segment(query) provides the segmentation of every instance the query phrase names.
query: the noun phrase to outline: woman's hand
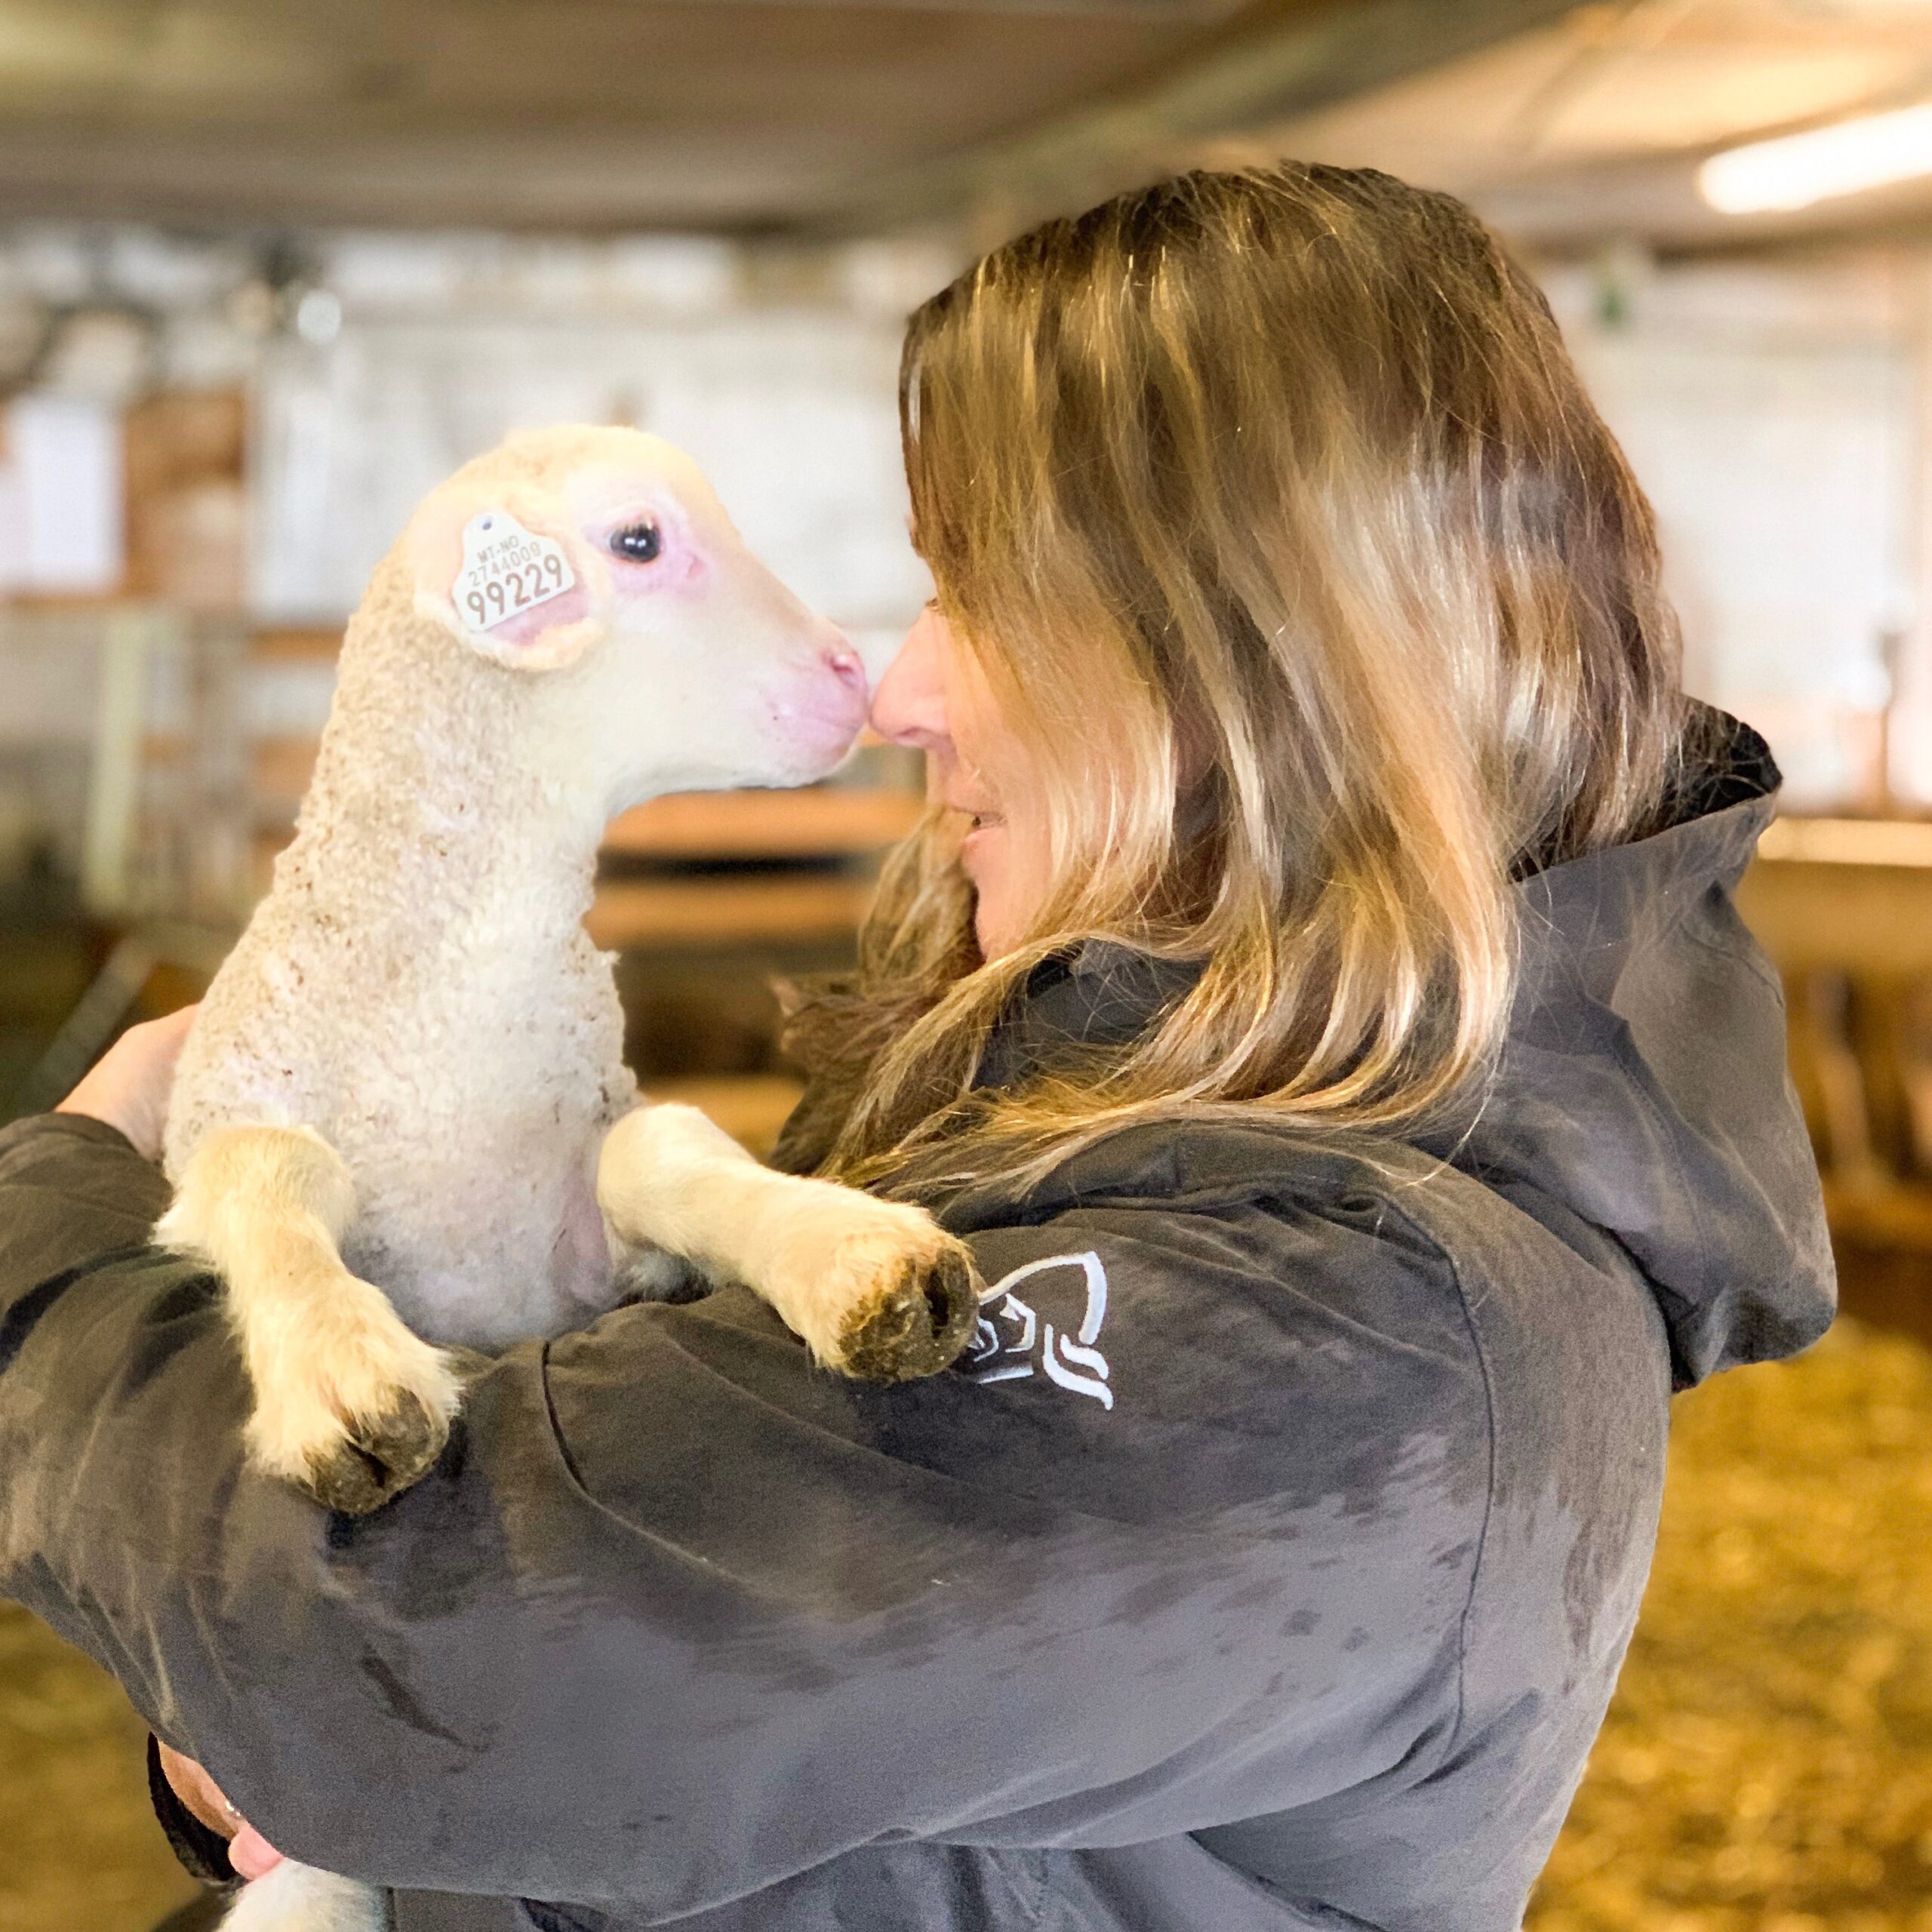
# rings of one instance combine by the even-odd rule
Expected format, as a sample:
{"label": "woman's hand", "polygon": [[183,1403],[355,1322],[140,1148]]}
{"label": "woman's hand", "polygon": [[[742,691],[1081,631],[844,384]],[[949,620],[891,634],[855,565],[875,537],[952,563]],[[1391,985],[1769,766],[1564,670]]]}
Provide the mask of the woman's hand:
{"label": "woman's hand", "polygon": [[175,1066],[197,1008],[191,1004],[157,1020],[137,1024],[125,1032],[55,1110],[91,1116],[119,1130],[141,1155],[151,1160],[158,1159]]}
{"label": "woman's hand", "polygon": [[229,1862],[245,1879],[258,1878],[283,1859],[235,1809],[202,1766],[156,1740],[162,1770],[176,1796],[195,1819],[214,1834],[229,1841]]}
{"label": "woman's hand", "polygon": [[[191,1004],[157,1020],[134,1026],[121,1036],[55,1110],[91,1116],[117,1128],[146,1158],[158,1158],[175,1066],[197,1008]],[[208,1829],[229,1842],[229,1863],[245,1879],[257,1878],[281,1862],[283,1857],[246,1821],[201,1765],[156,1740],[160,1765],[171,1788],[186,1810]]]}

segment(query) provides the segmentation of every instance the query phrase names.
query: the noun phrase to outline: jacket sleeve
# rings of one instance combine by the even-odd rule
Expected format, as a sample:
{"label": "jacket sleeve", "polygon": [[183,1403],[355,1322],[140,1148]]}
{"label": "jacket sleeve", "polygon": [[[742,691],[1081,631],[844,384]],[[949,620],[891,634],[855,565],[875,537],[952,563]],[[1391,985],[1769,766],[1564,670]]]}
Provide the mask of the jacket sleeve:
{"label": "jacket sleeve", "polygon": [[[1480,1521],[1480,1484],[1459,1528],[1414,1453],[1420,1414],[1431,1452],[1481,1460],[1463,1339],[1395,1283],[1386,1352],[1362,1345],[1381,1315],[1280,1285],[1278,1241],[1241,1218],[1076,1204],[1035,1225],[971,1235],[992,1295],[965,1368],[889,1389],[829,1377],[748,1292],[618,1309],[581,1333],[472,1360],[463,1417],[437,1470],[372,1518],[335,1518],[242,1465],[245,1382],[208,1276],[141,1243],[165,1192],[154,1171],[106,1128],[44,1118],[0,1134],[0,1585],[115,1673],[159,1734],[200,1760],[273,1843],[305,1861],[393,1886],[568,1900],[668,1918],[736,1897],[866,1844],[913,1838],[1035,1844],[1122,1842],[1212,1820],[1218,1767],[1251,1759],[1257,1715],[1307,1708],[1303,1746],[1318,1759],[1327,1703],[1397,1727],[1362,1747],[1393,1762],[1426,1722],[1413,1688],[1456,1629],[1470,1578],[1440,1553]],[[1379,1484],[1379,1508],[1335,1505]]]}

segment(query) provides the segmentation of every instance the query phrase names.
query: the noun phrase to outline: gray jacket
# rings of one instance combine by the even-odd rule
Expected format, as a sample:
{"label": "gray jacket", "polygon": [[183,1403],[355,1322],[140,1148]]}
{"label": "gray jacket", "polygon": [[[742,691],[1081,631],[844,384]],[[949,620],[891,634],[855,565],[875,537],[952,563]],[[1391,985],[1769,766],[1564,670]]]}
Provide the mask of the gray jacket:
{"label": "gray jacket", "polygon": [[[374,1518],[333,1518],[242,1463],[246,1386],[208,1276],[145,1245],[164,1184],[111,1129],[65,1116],[24,1121],[0,1137],[0,1585],[114,1672],[160,1734],[199,1758],[272,1840],[295,1857],[392,1887],[399,1932],[683,1926],[694,1932],[1509,1931],[1564,1814],[1629,1638],[1653,1546],[1671,1386],[1801,1347],[1829,1321],[1833,1290],[1815,1174],[1785,1073],[1780,992],[1728,897],[1770,811],[1769,758],[1743,733],[1669,831],[1528,880],[1524,983],[1502,1074],[1474,1129],[1440,1146],[1206,1124],[1122,1134],[1026,1189],[986,1186],[949,1206],[993,1290],[970,1359],[930,1382],[883,1389],[829,1378],[749,1293],[620,1309],[584,1332],[477,1361],[462,1426],[433,1475]],[[998,1078],[1059,1048],[1131,1033],[1164,986],[1149,961],[1097,949],[1041,973],[995,1044]]]}

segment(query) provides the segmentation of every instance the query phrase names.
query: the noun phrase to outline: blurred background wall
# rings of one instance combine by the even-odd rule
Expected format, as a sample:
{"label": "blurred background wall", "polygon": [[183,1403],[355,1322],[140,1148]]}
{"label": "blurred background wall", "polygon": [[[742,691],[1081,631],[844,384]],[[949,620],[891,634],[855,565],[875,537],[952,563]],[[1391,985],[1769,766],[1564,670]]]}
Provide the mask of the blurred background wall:
{"label": "blurred background wall", "polygon": [[[1787,771],[1786,812],[1745,884],[1744,904],[1787,979],[1795,1078],[1824,1164],[1849,1306],[1865,1316],[1811,1361],[1692,1398],[1655,1587],[1629,1679],[1532,1921],[1540,1928],[1932,1929],[1932,1571],[1925,1539],[1932,1332],[1932,0],[0,0],[0,1117],[50,1103],[124,1023],[195,995],[244,918],[289,826],[328,701],[340,625],[415,500],[457,464],[518,426],[571,417],[658,431],[697,457],[754,546],[804,595],[882,656],[927,594],[905,533],[894,386],[903,316],[982,250],[1036,220],[1176,168],[1292,156],[1380,168],[1466,195],[1529,263],[1660,514],[1692,688],[1764,729]],[[808,792],[658,801],[611,828],[592,929],[620,955],[633,1063],[655,1088],[700,1098],[755,1146],[767,1142],[797,1089],[777,1049],[771,977],[845,960],[878,856],[918,811],[916,763],[875,745]],[[20,1618],[0,1621],[0,1932],[145,1927],[180,1889],[140,1810],[118,1695]]]}

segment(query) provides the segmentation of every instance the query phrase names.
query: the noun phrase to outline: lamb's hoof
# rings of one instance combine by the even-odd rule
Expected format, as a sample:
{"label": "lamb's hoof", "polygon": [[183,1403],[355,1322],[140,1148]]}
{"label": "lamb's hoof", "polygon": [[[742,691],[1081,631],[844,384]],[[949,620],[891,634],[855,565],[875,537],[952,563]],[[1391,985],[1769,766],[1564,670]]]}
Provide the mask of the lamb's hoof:
{"label": "lamb's hoof", "polygon": [[374,1421],[352,1423],[334,1448],[310,1457],[301,1486],[319,1503],[332,1510],[358,1516],[372,1513],[414,1484],[434,1466],[448,1441],[450,1424],[407,1389],[398,1391],[395,1406]]}
{"label": "lamb's hoof", "polygon": [[982,1284],[964,1245],[949,1241],[928,1260],[907,1256],[878,1298],[857,1311],[838,1338],[838,1367],[848,1376],[884,1383],[931,1376],[949,1365],[962,1351],[975,1328]]}

